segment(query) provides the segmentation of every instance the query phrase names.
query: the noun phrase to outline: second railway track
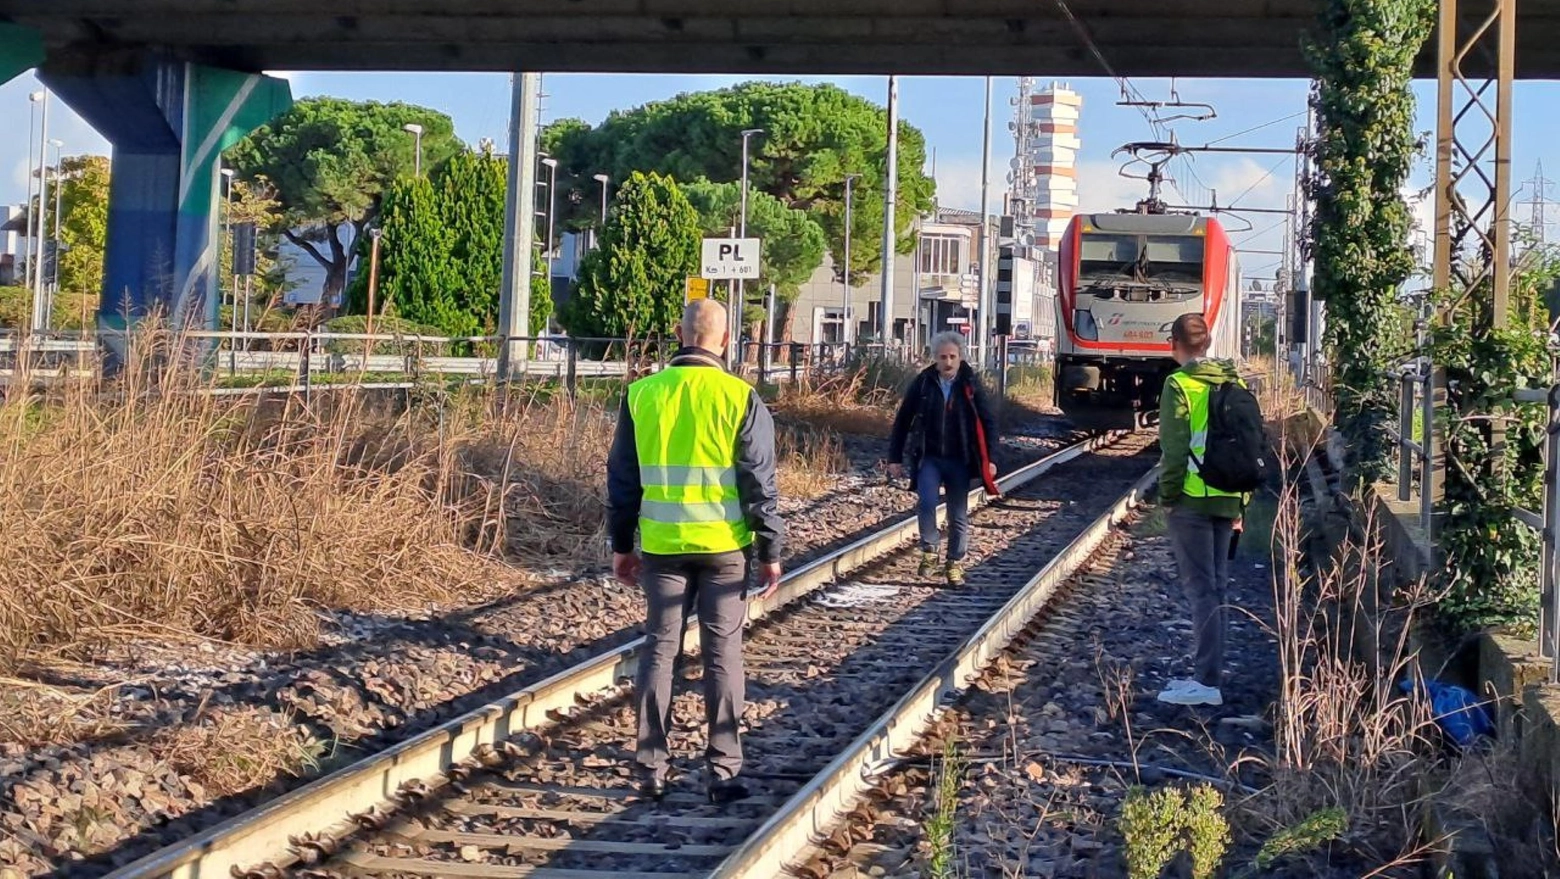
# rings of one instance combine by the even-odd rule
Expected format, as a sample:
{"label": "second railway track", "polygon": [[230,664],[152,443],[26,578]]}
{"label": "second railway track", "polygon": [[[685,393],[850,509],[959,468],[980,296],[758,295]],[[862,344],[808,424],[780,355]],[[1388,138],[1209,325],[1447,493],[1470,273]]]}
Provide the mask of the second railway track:
{"label": "second railway track", "polygon": [[[744,741],[751,798],[720,807],[704,804],[701,785],[685,779],[658,805],[637,796],[632,771],[633,708],[623,697],[640,641],[636,641],[345,769],[201,835],[123,868],[115,876],[313,875],[478,876],[583,879],[600,877],[754,876],[778,871],[780,856],[814,833],[861,787],[860,773],[896,746],[879,716],[898,703],[941,699],[984,649],[983,639],[1023,625],[1017,603],[1044,603],[1043,577],[1079,562],[1142,486],[1152,461],[1152,438],[1141,434],[1080,443],[1004,479],[1005,498],[973,511],[969,585],[956,589],[916,579],[912,518],[792,572],[776,596],[749,608],[755,624],[746,641],[748,692]],[[677,690],[673,747],[683,769],[703,750],[703,714],[696,696],[697,663],[685,661]]]}

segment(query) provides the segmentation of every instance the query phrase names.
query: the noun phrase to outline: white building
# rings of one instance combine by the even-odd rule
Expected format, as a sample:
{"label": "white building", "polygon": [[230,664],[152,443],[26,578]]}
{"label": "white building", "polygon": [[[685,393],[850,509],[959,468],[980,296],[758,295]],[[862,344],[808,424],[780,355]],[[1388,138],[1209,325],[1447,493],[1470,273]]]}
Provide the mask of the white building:
{"label": "white building", "polygon": [[24,233],[26,211],[22,205],[0,205],[0,286],[22,286],[28,238]]}

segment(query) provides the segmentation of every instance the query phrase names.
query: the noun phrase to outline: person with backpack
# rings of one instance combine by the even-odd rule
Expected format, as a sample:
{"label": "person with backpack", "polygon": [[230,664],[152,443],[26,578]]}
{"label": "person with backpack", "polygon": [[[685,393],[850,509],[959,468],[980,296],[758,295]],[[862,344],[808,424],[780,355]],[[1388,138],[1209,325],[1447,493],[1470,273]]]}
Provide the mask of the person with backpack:
{"label": "person with backpack", "polygon": [[1159,701],[1182,706],[1221,705],[1227,620],[1226,594],[1229,558],[1233,553],[1233,542],[1251,493],[1262,484],[1269,463],[1261,410],[1231,361],[1207,357],[1212,335],[1203,314],[1187,313],[1174,320],[1170,334],[1172,354],[1181,367],[1166,378],[1161,395],[1159,432],[1162,456],[1159,483],[1160,503],[1169,509],[1169,531],[1180,583],[1190,604],[1195,639],[1194,678],[1172,680],[1158,696]]}
{"label": "person with backpack", "polygon": [[909,478],[909,489],[917,492],[921,558],[917,576],[928,579],[937,572],[939,535],[936,514],[940,492],[946,492],[949,534],[944,576],[949,586],[962,586],[965,581],[962,561],[967,552],[969,535],[968,496],[971,480],[979,478],[990,496],[1000,494],[995,482],[997,469],[992,457],[997,442],[996,426],[986,394],[963,355],[963,336],[955,332],[942,332],[930,341],[934,363],[916,376],[905,393],[894,420],[887,463],[892,479]]}

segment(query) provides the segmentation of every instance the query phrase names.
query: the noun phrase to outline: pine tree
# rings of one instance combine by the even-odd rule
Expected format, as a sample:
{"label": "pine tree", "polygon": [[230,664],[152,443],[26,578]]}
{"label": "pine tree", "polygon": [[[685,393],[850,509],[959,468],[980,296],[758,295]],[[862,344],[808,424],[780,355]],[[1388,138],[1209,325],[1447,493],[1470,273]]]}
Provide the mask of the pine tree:
{"label": "pine tree", "polygon": [[669,337],[683,310],[686,278],[698,272],[701,233],[699,215],[671,177],[634,172],[619,191],[605,226],[601,247],[589,253],[582,266],[578,286],[567,308],[565,325],[575,337],[637,338]]}

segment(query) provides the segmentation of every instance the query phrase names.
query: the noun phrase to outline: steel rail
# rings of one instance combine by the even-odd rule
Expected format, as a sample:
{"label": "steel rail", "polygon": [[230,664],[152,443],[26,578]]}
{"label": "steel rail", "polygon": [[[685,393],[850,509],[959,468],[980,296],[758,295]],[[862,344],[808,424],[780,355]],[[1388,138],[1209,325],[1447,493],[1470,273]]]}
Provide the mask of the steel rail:
{"label": "steel rail", "polygon": [[[414,782],[429,790],[445,784],[449,768],[482,755],[513,735],[555,721],[550,715],[575,707],[582,698],[608,691],[634,676],[644,637],[639,637],[311,782],[177,843],[167,846],[108,874],[109,879],[202,879],[238,875],[267,866],[284,867],[298,862],[298,841],[345,837],[361,829],[358,817],[396,802],[403,786]],[[910,515],[799,567],[785,577],[774,595],[747,602],[747,621],[754,622],[900,546],[918,533],[916,516]],[[1053,468],[1127,437],[1128,431],[1110,431],[1075,443],[996,480],[1003,494],[1032,481]],[[684,631],[684,650],[698,647],[698,620],[690,617]],[[971,510],[987,503],[983,488],[970,491]],[[946,521],[946,504],[938,506],[938,522]]]}
{"label": "steel rail", "polygon": [[895,763],[931,726],[940,708],[951,703],[1021,632],[1067,579],[1080,570],[1113,529],[1141,500],[1157,478],[1157,465],[1136,482],[1121,498],[1057,555],[996,613],[870,727],[717,866],[711,876],[720,879],[753,879],[783,875],[786,859],[807,851],[817,839],[825,837],[835,822],[856,804],[882,769]]}

